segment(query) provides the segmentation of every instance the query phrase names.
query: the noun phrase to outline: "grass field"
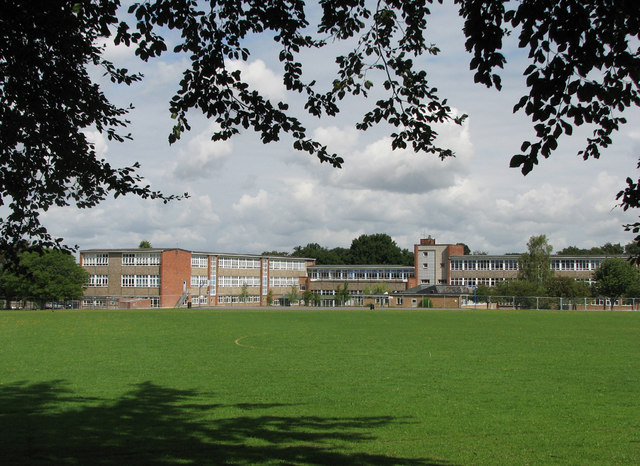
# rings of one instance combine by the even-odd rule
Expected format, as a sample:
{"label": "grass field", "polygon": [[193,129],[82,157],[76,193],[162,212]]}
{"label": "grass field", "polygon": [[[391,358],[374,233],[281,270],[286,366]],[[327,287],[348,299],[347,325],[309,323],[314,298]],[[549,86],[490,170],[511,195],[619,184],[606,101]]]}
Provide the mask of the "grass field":
{"label": "grass field", "polygon": [[294,311],[177,311],[156,310],[150,311],[0,311],[0,464],[346,464],[383,465],[508,464],[640,464],[640,312],[458,311]]}

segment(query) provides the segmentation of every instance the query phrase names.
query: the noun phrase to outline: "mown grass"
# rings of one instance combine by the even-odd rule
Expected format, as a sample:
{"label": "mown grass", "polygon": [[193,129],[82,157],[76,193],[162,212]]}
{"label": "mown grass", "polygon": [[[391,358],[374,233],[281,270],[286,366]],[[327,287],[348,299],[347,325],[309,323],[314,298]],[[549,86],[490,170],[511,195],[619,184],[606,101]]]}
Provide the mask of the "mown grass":
{"label": "mown grass", "polygon": [[475,311],[352,311],[286,310],[178,311],[154,310],[146,311],[112,311],[0,312],[0,462],[32,464],[58,463],[77,464],[533,464],[636,464],[640,462],[640,313],[624,312]]}

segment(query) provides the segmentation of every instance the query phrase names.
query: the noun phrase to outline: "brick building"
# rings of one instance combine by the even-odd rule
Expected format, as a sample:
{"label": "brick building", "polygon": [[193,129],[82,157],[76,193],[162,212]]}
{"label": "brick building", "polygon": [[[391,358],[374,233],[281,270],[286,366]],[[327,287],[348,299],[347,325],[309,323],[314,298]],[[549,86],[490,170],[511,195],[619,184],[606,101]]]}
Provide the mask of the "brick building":
{"label": "brick building", "polygon": [[[463,244],[438,244],[432,237],[421,239],[414,247],[414,266],[388,265],[315,265],[315,259],[305,258],[191,251],[180,249],[98,249],[80,251],[80,263],[90,276],[83,303],[85,307],[118,308],[122,300],[149,299],[153,307],[258,305],[277,304],[282,297],[292,292],[301,293],[308,290],[320,296],[323,305],[333,305],[337,289],[346,285],[350,293],[349,305],[365,305],[369,302],[388,303],[388,296],[412,290],[437,290],[446,285],[455,287],[494,286],[500,281],[518,277],[518,255],[465,255]],[[593,283],[593,272],[607,256],[552,256],[550,268],[558,275]],[[406,305],[402,297],[395,305]]]}
{"label": "brick building", "polygon": [[307,266],[314,263],[314,259],[254,255],[188,251],[181,249],[107,249],[85,250],[80,252],[80,264],[89,274],[89,283],[84,294],[83,307],[116,308],[122,299],[149,298],[153,307],[209,306],[243,304],[266,305],[269,297],[276,303],[285,294],[290,293],[292,289],[305,290],[307,283]]}

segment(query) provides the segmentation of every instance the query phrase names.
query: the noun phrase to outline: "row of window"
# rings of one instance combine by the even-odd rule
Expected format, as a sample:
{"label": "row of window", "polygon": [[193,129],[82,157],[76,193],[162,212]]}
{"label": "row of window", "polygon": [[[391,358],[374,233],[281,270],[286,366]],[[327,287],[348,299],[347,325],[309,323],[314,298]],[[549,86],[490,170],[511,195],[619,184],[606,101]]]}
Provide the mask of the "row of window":
{"label": "row of window", "polygon": [[[450,270],[518,270],[518,259],[455,259],[450,261]],[[550,269],[557,271],[565,270],[570,271],[588,271],[597,269],[602,264],[602,259],[552,259]]]}
{"label": "row of window", "polygon": [[491,287],[497,285],[498,282],[506,280],[503,278],[490,278],[482,277],[484,278],[472,277],[465,278],[450,278],[450,285],[463,286],[474,286],[483,285]]}
{"label": "row of window", "polygon": [[122,258],[122,266],[151,266],[160,265],[160,253],[123,253]]}
{"label": "row of window", "polygon": [[219,304],[224,304],[247,303],[260,303],[260,296],[249,296],[244,298],[237,296],[221,296],[217,298]]}
{"label": "row of window", "polygon": [[459,260],[450,260],[450,269],[453,270],[518,270],[518,259],[463,259]]}
{"label": "row of window", "polygon": [[160,275],[121,275],[121,287],[151,287],[155,288],[160,287]]}
{"label": "row of window", "polygon": [[269,262],[269,266],[271,270],[287,270],[306,271],[306,261],[279,260],[281,259],[271,259]]}
{"label": "row of window", "polygon": [[253,258],[224,257],[220,257],[218,260],[218,267],[221,268],[244,269],[256,269],[260,268],[261,259]]}
{"label": "row of window", "polygon": [[[112,298],[102,297],[84,297],[82,303],[83,308],[110,308],[114,309],[118,307],[119,303],[118,299],[111,297]],[[150,299],[152,308],[160,308],[160,297],[146,297],[143,299]]]}
{"label": "row of window", "polygon": [[245,284],[250,287],[260,287],[260,276],[220,276],[218,282],[218,287],[241,287],[245,285]]}
{"label": "row of window", "polygon": [[109,253],[97,253],[95,254],[83,254],[83,266],[108,266],[109,262]]}
{"label": "row of window", "polygon": [[299,286],[299,279],[296,277],[269,277],[269,287],[284,287]]}
{"label": "row of window", "polygon": [[551,269],[557,271],[569,270],[570,271],[585,271],[594,270],[598,268],[602,263],[602,259],[555,259],[551,261]]}
{"label": "row of window", "polygon": [[415,276],[412,269],[378,270],[339,269],[315,269],[309,271],[310,280],[379,280],[383,281],[388,280],[406,280]]}

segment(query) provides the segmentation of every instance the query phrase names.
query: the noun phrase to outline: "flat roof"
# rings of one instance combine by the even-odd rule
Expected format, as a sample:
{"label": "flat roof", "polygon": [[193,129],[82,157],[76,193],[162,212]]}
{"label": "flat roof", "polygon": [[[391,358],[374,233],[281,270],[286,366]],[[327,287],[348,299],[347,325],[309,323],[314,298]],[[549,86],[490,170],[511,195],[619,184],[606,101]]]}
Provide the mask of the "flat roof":
{"label": "flat roof", "polygon": [[228,257],[264,258],[301,261],[314,261],[314,258],[287,256],[267,255],[243,253],[213,252],[207,251],[193,251],[180,248],[154,248],[119,248],[97,249],[87,249],[77,251],[81,254],[92,253],[146,253],[151,252],[158,253],[175,250],[187,252],[193,255],[223,256]]}
{"label": "flat roof", "polygon": [[331,269],[335,270],[342,269],[356,269],[369,270],[392,269],[407,269],[414,270],[414,266],[398,265],[316,265],[318,264],[307,267],[310,269]]}

